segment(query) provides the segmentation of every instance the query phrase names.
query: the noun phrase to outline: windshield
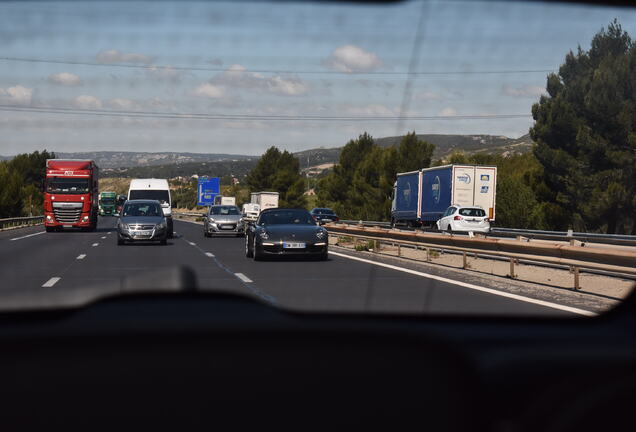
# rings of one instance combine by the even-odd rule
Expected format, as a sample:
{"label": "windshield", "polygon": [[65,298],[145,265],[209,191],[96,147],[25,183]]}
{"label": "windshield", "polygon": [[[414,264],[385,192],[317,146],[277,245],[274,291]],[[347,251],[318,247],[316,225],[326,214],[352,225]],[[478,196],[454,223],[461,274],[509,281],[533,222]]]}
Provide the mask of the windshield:
{"label": "windshield", "polygon": [[315,222],[307,210],[282,210],[280,211],[269,211],[263,214],[259,217],[258,224],[266,226],[269,225],[284,225],[288,224],[299,225],[315,225]]}
{"label": "windshield", "polygon": [[169,195],[168,191],[162,190],[131,190],[129,199],[132,200],[142,199],[155,200],[159,201],[162,204],[169,203]]}
{"label": "windshield", "polygon": [[210,215],[240,215],[240,213],[239,209],[235,206],[215,206],[210,208]]}
{"label": "windshield", "polygon": [[150,217],[163,216],[163,212],[161,208],[158,204],[152,203],[128,203],[123,206],[122,217],[133,216],[137,216],[141,217],[146,216]]}
{"label": "windshield", "polygon": [[51,178],[47,180],[47,185],[46,189],[48,193],[69,194],[84,194],[89,192],[90,183],[89,179],[63,178]]}
{"label": "windshield", "polygon": [[103,198],[100,200],[101,204],[106,205],[114,205],[115,203],[115,199],[113,198]]}
{"label": "windshield", "polygon": [[[170,267],[191,269],[203,292],[224,290],[269,301],[277,307],[303,311],[435,315],[575,317],[604,313],[628,298],[636,281],[636,9],[601,2],[460,0],[346,1],[89,1],[0,1],[0,282],[0,313],[5,292],[67,292],[101,283],[143,289],[136,281]],[[120,206],[142,199],[160,205],[167,218],[160,238],[126,238],[119,218],[142,213],[138,205]],[[43,306],[49,296],[39,296],[32,303]],[[90,181],[78,175],[91,170]],[[157,291],[172,282],[157,283]]]}
{"label": "windshield", "polygon": [[458,213],[462,216],[482,217],[486,215],[484,210],[483,209],[471,208],[461,208]]}

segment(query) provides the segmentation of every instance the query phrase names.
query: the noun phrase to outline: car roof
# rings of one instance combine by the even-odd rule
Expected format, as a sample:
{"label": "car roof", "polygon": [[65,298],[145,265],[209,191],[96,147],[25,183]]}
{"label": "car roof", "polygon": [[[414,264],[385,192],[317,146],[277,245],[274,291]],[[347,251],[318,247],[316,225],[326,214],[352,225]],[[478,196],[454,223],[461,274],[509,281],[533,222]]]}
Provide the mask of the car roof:
{"label": "car roof", "polygon": [[132,179],[130,182],[129,189],[138,190],[136,189],[157,190],[164,190],[169,189],[168,181],[165,179],[147,178],[149,179]]}
{"label": "car roof", "polygon": [[128,200],[127,199],[126,204],[133,203],[152,203],[160,205],[160,203],[158,200],[142,199],[136,199],[132,200]]}
{"label": "car roof", "polygon": [[270,208],[262,210],[261,213],[262,214],[274,211],[292,211],[290,210],[299,211],[306,211],[307,213],[307,210],[303,208],[281,208],[278,207],[274,208]]}

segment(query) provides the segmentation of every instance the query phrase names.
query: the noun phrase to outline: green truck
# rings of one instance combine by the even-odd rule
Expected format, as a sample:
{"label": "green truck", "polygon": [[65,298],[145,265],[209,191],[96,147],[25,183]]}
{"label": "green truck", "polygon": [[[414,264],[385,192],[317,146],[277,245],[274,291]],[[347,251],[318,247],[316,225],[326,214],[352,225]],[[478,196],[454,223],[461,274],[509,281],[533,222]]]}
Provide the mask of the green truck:
{"label": "green truck", "polygon": [[109,215],[113,215],[117,212],[115,211],[116,201],[119,196],[114,192],[101,192],[99,195],[99,214],[102,216]]}

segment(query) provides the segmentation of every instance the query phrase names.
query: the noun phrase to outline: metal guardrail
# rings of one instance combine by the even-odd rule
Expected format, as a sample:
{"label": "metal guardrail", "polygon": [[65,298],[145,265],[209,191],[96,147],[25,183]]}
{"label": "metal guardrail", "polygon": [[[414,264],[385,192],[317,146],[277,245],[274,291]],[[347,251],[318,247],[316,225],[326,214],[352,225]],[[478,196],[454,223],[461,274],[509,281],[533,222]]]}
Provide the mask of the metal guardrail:
{"label": "metal guardrail", "polygon": [[37,225],[43,223],[44,215],[40,215],[38,216],[24,217],[8,218],[0,219],[0,230],[20,227],[25,226]]}
{"label": "metal guardrail", "polygon": [[[543,240],[551,240],[568,242],[574,240],[584,243],[596,243],[627,246],[636,246],[636,236],[632,235],[622,235],[597,233],[565,232],[538,230],[518,229],[498,227],[493,227],[489,236],[505,237],[514,238],[520,236],[530,239]],[[362,226],[373,227],[390,227],[390,222],[370,221],[340,220],[340,223]],[[431,232],[439,232],[436,230],[431,230]],[[412,232],[412,229],[407,230]]]}
{"label": "metal guardrail", "polygon": [[511,241],[506,239],[476,238],[443,234],[427,234],[386,229],[375,227],[364,227],[341,224],[327,224],[327,228],[331,234],[337,237],[349,237],[375,243],[374,252],[381,248],[382,243],[398,245],[398,256],[400,256],[400,246],[418,247],[426,251],[427,261],[430,261],[430,250],[451,250],[463,253],[463,268],[467,268],[467,253],[507,258],[510,263],[510,272],[508,276],[512,278],[516,277],[514,267],[521,260],[560,265],[569,267],[574,275],[574,289],[580,289],[579,274],[581,269],[599,270],[619,276],[623,274],[636,275],[636,252],[626,252],[622,250],[584,248],[580,246],[545,244],[534,244],[526,242]]}

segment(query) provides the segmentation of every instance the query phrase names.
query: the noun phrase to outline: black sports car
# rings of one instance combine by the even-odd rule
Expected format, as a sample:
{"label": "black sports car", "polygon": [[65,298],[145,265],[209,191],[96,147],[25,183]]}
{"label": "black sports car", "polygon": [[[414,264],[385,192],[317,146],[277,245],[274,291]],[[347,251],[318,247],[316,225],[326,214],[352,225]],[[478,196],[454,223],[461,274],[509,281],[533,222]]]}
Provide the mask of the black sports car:
{"label": "black sports car", "polygon": [[334,222],[338,222],[339,218],[333,210],[329,208],[313,208],[310,213],[314,219],[321,225],[327,223]]}
{"label": "black sports car", "polygon": [[263,210],[255,223],[250,225],[246,232],[245,251],[247,257],[258,260],[268,256],[293,255],[313,255],[322,260],[326,260],[328,256],[328,235],[327,230],[317,225],[315,221],[307,210],[301,209],[293,209],[276,208]]}

